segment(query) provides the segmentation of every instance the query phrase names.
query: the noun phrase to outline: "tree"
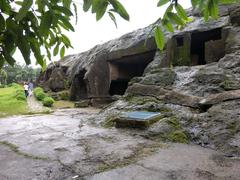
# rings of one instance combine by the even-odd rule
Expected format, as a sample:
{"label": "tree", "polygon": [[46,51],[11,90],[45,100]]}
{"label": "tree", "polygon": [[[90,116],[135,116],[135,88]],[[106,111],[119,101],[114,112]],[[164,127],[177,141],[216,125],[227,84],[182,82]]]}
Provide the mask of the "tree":
{"label": "tree", "polygon": [[0,72],[0,85],[6,85],[7,83],[7,74],[5,70],[1,69]]}
{"label": "tree", "polygon": [[[77,19],[77,7],[73,0],[24,0],[20,1],[8,0],[0,0],[0,69],[6,61],[9,65],[14,65],[16,62],[12,56],[17,48],[19,49],[27,65],[31,63],[30,55],[33,53],[37,63],[39,63],[44,69],[46,65],[46,60],[51,60],[51,56],[59,53],[62,58],[65,53],[65,48],[69,48],[72,47],[71,43],[67,36],[62,33],[62,29],[69,31],[74,31],[74,28],[70,21],[73,16]],[[178,0],[159,0],[157,6],[160,7],[166,4],[169,5],[163,17],[158,19],[152,26],[155,33],[156,42],[159,49],[164,49],[164,40],[163,29],[173,32],[175,28],[180,28],[190,21],[185,11],[179,3]],[[115,14],[119,15],[126,20],[129,20],[129,16],[123,5],[117,0],[83,0],[83,11],[90,11],[96,15],[96,20],[100,20],[106,12],[117,26]],[[240,2],[240,0],[191,0],[193,8],[199,9],[206,20],[209,18],[217,18],[218,14],[218,4],[233,3]]]}
{"label": "tree", "polygon": [[39,68],[33,68],[29,66],[24,66],[17,63],[13,65],[15,66],[7,65],[7,64],[3,66],[2,70],[4,70],[7,74],[7,84],[9,84],[15,82],[19,82],[33,80],[34,82],[40,73],[41,69]]}

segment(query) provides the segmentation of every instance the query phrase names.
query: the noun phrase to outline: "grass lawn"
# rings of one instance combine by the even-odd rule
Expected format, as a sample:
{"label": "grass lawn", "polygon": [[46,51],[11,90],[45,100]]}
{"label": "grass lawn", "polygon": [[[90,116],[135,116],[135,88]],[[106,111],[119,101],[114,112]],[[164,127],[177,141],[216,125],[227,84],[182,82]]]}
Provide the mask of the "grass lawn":
{"label": "grass lawn", "polygon": [[28,112],[27,103],[26,101],[17,100],[16,97],[16,87],[12,86],[14,87],[0,88],[0,117],[10,116],[11,115],[25,114]]}
{"label": "grass lawn", "polygon": [[53,109],[61,109],[70,108],[74,108],[74,103],[69,101],[59,100],[61,101],[55,101],[53,105]]}

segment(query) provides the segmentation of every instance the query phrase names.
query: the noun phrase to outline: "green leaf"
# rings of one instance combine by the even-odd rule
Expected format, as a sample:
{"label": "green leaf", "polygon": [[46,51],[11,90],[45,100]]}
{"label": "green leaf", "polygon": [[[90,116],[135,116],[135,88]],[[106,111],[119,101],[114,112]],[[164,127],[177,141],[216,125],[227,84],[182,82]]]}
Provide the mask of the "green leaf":
{"label": "green leaf", "polygon": [[78,20],[78,17],[77,6],[74,2],[73,4],[75,15],[75,19],[76,19],[75,23],[77,24]]}
{"label": "green leaf", "polygon": [[204,20],[207,21],[209,20],[209,11],[206,7],[203,11]]}
{"label": "green leaf", "polygon": [[4,57],[0,54],[0,70],[3,66],[5,61]]}
{"label": "green leaf", "polygon": [[128,22],[130,18],[129,15],[123,5],[117,0],[109,0],[109,1],[112,5],[114,9],[120,16],[126,20],[128,20]]}
{"label": "green leaf", "polygon": [[5,60],[8,61],[6,62],[12,66],[14,65],[16,61],[13,57],[8,54],[4,53]]}
{"label": "green leaf", "polygon": [[174,13],[170,12],[167,13],[167,14],[170,20],[171,20],[178,25],[185,25],[184,21],[180,18]]}
{"label": "green leaf", "polygon": [[191,0],[191,3],[194,9],[197,5],[198,3],[198,0]]}
{"label": "green leaf", "polygon": [[49,49],[48,48],[44,48],[46,49],[48,59],[51,60],[51,53]]}
{"label": "green leaf", "polygon": [[20,27],[15,23],[17,22],[12,19],[10,18],[12,17],[8,17],[6,20],[6,25],[7,29],[8,29],[15,33],[16,35],[18,31],[18,27]]}
{"label": "green leaf", "polygon": [[111,19],[114,23],[117,29],[117,24],[116,19],[113,13],[109,11],[108,13]]}
{"label": "green leaf", "polygon": [[36,16],[35,16],[33,12],[28,12],[27,14],[27,18],[30,20],[33,25],[38,26],[39,26],[38,20]]}
{"label": "green leaf", "polygon": [[16,13],[15,19],[18,21],[22,20],[26,15],[28,11],[32,5],[33,4],[33,0],[24,0],[22,4],[22,6],[17,14]]}
{"label": "green leaf", "polygon": [[69,21],[70,20],[65,17],[57,14],[56,15],[57,17],[64,25],[66,27],[72,31],[74,32],[75,31],[73,26],[72,25]]}
{"label": "green leaf", "polygon": [[14,35],[11,33],[9,32],[11,31],[7,31],[4,35],[4,45],[5,43],[4,51],[9,54],[11,54],[11,53],[13,50],[15,46],[14,39]]}
{"label": "green leaf", "polygon": [[60,51],[60,57],[63,58],[65,54],[65,47],[63,46]]}
{"label": "green leaf", "polygon": [[238,3],[240,2],[240,0],[220,0],[219,4],[220,3],[221,4],[225,4]]}
{"label": "green leaf", "polygon": [[38,10],[38,12],[43,13],[45,8],[44,9],[45,5],[43,0],[36,0],[35,4],[37,4]]}
{"label": "green leaf", "polygon": [[22,6],[23,2],[21,1],[14,1],[16,4]]}
{"label": "green leaf", "polygon": [[100,6],[98,10],[97,8],[96,15],[96,19],[97,21],[101,19],[105,13],[108,5],[108,2],[104,2],[102,3],[101,4],[101,8]]}
{"label": "green leaf", "polygon": [[63,34],[62,33],[62,38],[61,36],[62,40],[63,44],[64,43],[66,47],[72,47],[73,48],[71,44],[71,42],[68,37]]}
{"label": "green leaf", "polygon": [[172,12],[173,10],[173,4],[170,4],[166,10],[163,17],[164,19],[169,17],[167,17],[168,12]]}
{"label": "green leaf", "polygon": [[157,47],[161,50],[163,50],[165,44],[165,40],[164,35],[161,29],[157,26],[155,29],[154,36],[155,34],[155,41],[157,45]]}
{"label": "green leaf", "polygon": [[188,20],[188,17],[185,10],[184,9],[180,4],[176,4],[175,7],[176,10],[180,18],[182,18],[184,20]]}
{"label": "green leaf", "polygon": [[174,30],[173,25],[168,21],[170,20],[164,19],[163,18],[162,23],[163,27],[168,31],[170,32],[174,32]]}
{"label": "green leaf", "polygon": [[32,50],[36,59],[38,64],[39,64],[43,67],[44,66],[44,62],[43,58],[41,54],[39,43],[38,44],[37,40],[33,37],[29,39],[31,47]]}
{"label": "green leaf", "polygon": [[84,0],[83,7],[84,12],[87,12],[90,8],[92,4],[92,0]]}
{"label": "green leaf", "polygon": [[73,14],[72,13],[68,8],[60,6],[53,6],[52,9],[59,12],[64,14],[68,16],[72,16]]}
{"label": "green leaf", "polygon": [[51,11],[47,11],[43,16],[41,20],[41,23],[39,28],[39,32],[42,36],[46,37],[48,35],[50,27],[51,27],[52,21],[53,16]]}
{"label": "green leaf", "polygon": [[1,12],[5,13],[6,14],[10,14],[11,8],[11,6],[10,6],[8,1],[4,0],[0,0],[0,8]]}
{"label": "green leaf", "polygon": [[5,30],[5,29],[6,23],[5,25],[5,20],[1,13],[0,14],[0,32]]}
{"label": "green leaf", "polygon": [[29,65],[31,63],[30,56],[31,51],[29,50],[31,49],[28,40],[27,42],[27,38],[25,35],[24,37],[22,33],[18,33],[18,37],[17,42],[16,41],[18,47],[21,52],[24,59],[27,65]]}
{"label": "green leaf", "polygon": [[209,0],[208,6],[208,10],[209,10],[211,16],[215,19],[219,18],[218,17],[218,5],[216,1],[217,0]]}
{"label": "green leaf", "polygon": [[63,6],[69,9],[70,9],[70,8],[72,1],[70,0],[63,0]]}
{"label": "green leaf", "polygon": [[164,5],[168,3],[169,2],[171,1],[167,0],[159,0],[158,5],[157,3],[157,7],[163,6]]}
{"label": "green leaf", "polygon": [[53,51],[53,55],[56,56],[58,54],[59,50],[59,42],[55,47]]}

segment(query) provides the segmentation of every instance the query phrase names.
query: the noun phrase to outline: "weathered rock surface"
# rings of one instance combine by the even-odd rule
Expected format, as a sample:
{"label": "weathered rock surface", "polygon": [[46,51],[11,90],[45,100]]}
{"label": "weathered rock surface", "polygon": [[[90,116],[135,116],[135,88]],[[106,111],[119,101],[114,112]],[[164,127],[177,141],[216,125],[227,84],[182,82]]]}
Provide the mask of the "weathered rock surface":
{"label": "weathered rock surface", "polygon": [[[127,111],[152,111],[161,112],[163,118],[144,131],[130,130],[120,130],[112,129],[120,138],[114,137],[113,144],[109,145],[105,137],[97,141],[95,135],[87,138],[79,144],[84,145],[87,141],[90,145],[91,161],[81,159],[72,166],[74,170],[91,178],[97,178],[122,177],[121,173],[129,174],[132,169],[138,172],[143,168],[129,165],[125,168],[121,168],[91,177],[87,176],[97,171],[95,164],[104,165],[104,171],[109,168],[109,164],[113,164],[134,154],[140,145],[137,141],[141,142],[145,145],[147,139],[154,142],[171,141],[175,142],[188,143],[192,142],[202,146],[214,149],[228,156],[240,157],[239,139],[240,135],[240,105],[239,93],[240,87],[240,50],[239,3],[229,6],[221,6],[219,19],[205,23],[204,19],[199,17],[197,12],[191,13],[193,20],[181,31],[177,31],[173,34],[165,33],[167,42],[165,50],[161,52],[156,51],[156,46],[151,35],[146,47],[144,47],[144,42],[151,27],[144,28],[97,46],[86,52],[71,56],[65,59],[60,67],[67,67],[66,76],[71,86],[70,91],[70,99],[91,99],[91,103],[105,101],[113,95],[124,95],[116,101],[106,107],[96,116],[88,120],[98,126],[113,127],[115,118],[121,113]],[[167,174],[168,170],[164,171],[162,176],[157,173],[152,178],[159,177],[173,179],[181,178],[198,179],[237,179],[238,175],[222,175],[220,170],[214,173],[206,170],[197,171],[196,169],[188,171],[185,163],[181,168],[186,170],[174,172],[177,177]],[[51,78],[50,74],[55,68],[51,64],[45,74],[47,81]],[[127,135],[118,135],[119,131],[126,131]],[[149,170],[143,170],[144,175],[149,175]],[[126,138],[129,143],[122,142],[121,138]],[[121,146],[120,151],[112,145]],[[135,147],[124,149],[131,144]],[[84,151],[78,147],[79,152]],[[100,152],[94,152],[95,148]],[[234,167],[238,166],[238,161]]]}
{"label": "weathered rock surface", "polygon": [[[97,125],[98,114],[99,110],[88,108],[89,109],[61,110],[50,115],[28,116],[16,117],[1,119],[0,124],[0,179],[17,179],[70,179],[97,179],[101,180],[112,179],[162,179],[166,180],[179,179],[223,179],[238,180],[239,174],[240,163],[239,159],[233,159],[225,156],[221,153],[194,145],[170,144],[163,143],[157,139],[149,139],[142,131],[122,129],[107,129]],[[165,125],[159,125],[148,130],[155,136],[159,135],[158,131],[171,132],[173,128],[170,123],[175,124],[170,119],[164,118]],[[237,143],[235,140],[230,143]]]}
{"label": "weathered rock surface", "polygon": [[[239,14],[239,4],[233,5],[221,6],[219,11],[220,13],[220,18],[216,20],[211,20],[206,23],[203,18],[198,17],[198,13],[189,11],[188,15],[193,16],[193,21],[186,26],[183,30],[177,31],[173,34],[165,32],[166,40],[166,49],[160,54],[156,49],[156,45],[153,38],[153,34],[151,34],[145,47],[144,44],[151,26],[129,33],[117,39],[112,40],[101,45],[98,45],[88,51],[78,54],[69,56],[60,61],[57,65],[53,63],[48,66],[47,70],[39,80],[48,89],[55,91],[66,89],[66,84],[70,86],[70,99],[74,100],[85,99],[102,99],[110,98],[115,92],[112,93],[112,86],[116,85],[115,89],[119,89],[117,83],[129,82],[132,78],[137,76],[136,82],[147,85],[155,85],[171,89],[173,86],[178,74],[171,69],[161,67],[169,67],[172,65],[188,65],[199,64],[196,62],[190,62],[190,54],[185,54],[183,60],[174,58],[172,52],[175,47],[177,55],[180,53],[181,48],[176,47],[172,44],[175,37],[184,37],[182,42],[186,42],[190,40],[188,37],[195,33],[202,33],[210,31],[214,32],[218,37],[214,37],[212,41],[206,40],[209,52],[215,52],[215,54],[208,53],[209,57],[216,56],[211,59],[207,59],[206,62],[211,62],[219,60],[226,52],[228,57],[240,47],[238,20]],[[195,82],[195,86],[190,90],[191,95],[204,96],[214,93],[218,93],[225,90],[224,84],[226,79],[232,84],[231,89],[236,89],[239,87],[234,75],[229,74],[226,70],[214,66],[207,67],[203,67],[193,78]],[[186,53],[190,53],[191,43],[187,43],[186,47],[184,46]],[[134,72],[135,67],[141,67],[139,71]],[[58,69],[58,73],[52,73],[54,69]],[[124,94],[124,88],[119,95]],[[218,46],[221,50],[216,49]]]}

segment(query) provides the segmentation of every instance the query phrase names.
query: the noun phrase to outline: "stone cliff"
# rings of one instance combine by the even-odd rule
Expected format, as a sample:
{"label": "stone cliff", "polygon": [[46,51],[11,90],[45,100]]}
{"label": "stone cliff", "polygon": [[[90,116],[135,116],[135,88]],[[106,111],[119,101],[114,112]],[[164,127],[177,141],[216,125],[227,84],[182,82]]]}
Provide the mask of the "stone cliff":
{"label": "stone cliff", "polygon": [[117,39],[96,46],[87,52],[69,56],[54,64],[49,65],[46,71],[39,79],[39,83],[43,85],[46,90],[59,91],[69,88],[71,100],[89,99],[92,105],[96,105],[103,101],[107,101],[116,95],[122,95],[117,100],[104,109],[99,117],[99,122],[105,124],[110,122],[114,124],[114,117],[124,111],[140,110],[157,111],[163,113],[163,118],[141,134],[149,138],[157,138],[179,142],[193,142],[205,146],[217,149],[230,155],[240,155],[240,4],[220,7],[220,17],[216,20],[211,20],[207,23],[195,12],[188,11],[194,20],[183,29],[172,34],[165,32],[167,42],[163,52],[158,52],[152,35],[151,34],[145,47],[144,43],[152,26],[129,33]]}

